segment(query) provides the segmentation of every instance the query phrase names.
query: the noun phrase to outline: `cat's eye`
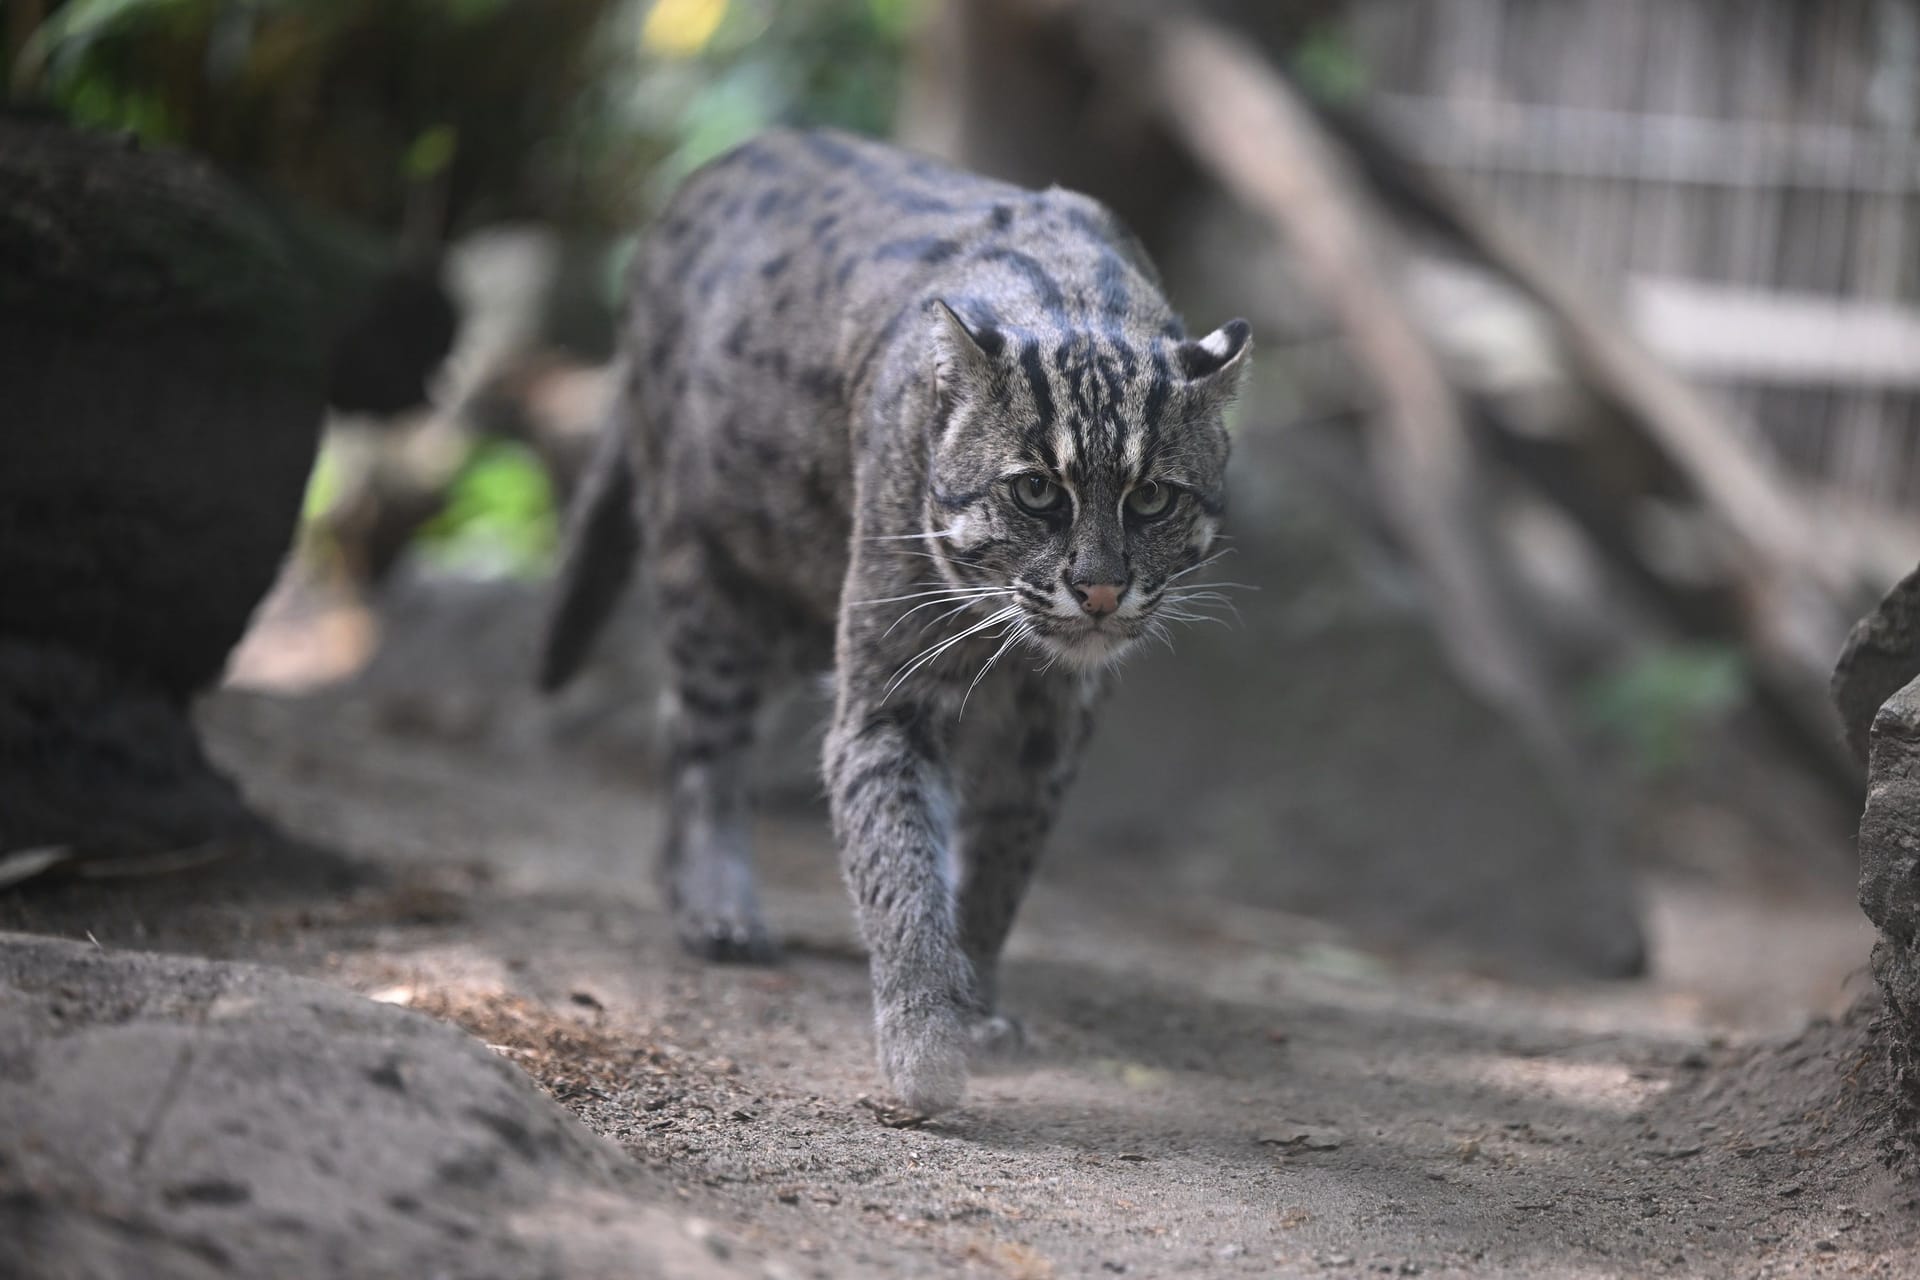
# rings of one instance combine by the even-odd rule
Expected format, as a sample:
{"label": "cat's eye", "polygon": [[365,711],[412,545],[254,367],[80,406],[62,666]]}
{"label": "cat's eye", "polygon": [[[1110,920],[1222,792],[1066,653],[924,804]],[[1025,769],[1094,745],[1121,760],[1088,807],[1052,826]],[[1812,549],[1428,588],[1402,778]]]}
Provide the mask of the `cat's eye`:
{"label": "cat's eye", "polygon": [[1018,505],[1025,511],[1032,514],[1046,514],[1058,509],[1065,499],[1064,491],[1046,476],[1038,473],[1028,473],[1015,477],[1011,482],[1011,490]]}
{"label": "cat's eye", "polygon": [[1126,496],[1126,506],[1129,512],[1143,519],[1152,519],[1166,514],[1174,505],[1175,491],[1171,486],[1155,482],[1148,482],[1135,487]]}

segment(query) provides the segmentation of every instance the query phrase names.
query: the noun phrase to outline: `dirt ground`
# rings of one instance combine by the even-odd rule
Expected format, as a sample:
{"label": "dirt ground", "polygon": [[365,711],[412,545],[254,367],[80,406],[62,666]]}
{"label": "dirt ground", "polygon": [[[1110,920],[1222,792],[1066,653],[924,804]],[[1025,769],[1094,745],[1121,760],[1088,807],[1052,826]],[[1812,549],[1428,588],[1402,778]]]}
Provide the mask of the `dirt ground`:
{"label": "dirt ground", "polygon": [[769,910],[789,949],[778,969],[707,968],[678,953],[644,868],[659,819],[654,793],[602,769],[490,759],[348,705],[226,692],[203,716],[215,751],[266,811],[302,841],[182,875],[110,884],[49,885],[0,897],[0,927],[269,963],[454,1021],[487,1042],[632,1157],[635,1195],[670,1206],[707,1249],[772,1278],[970,1274],[1024,1277],[1180,1274],[1514,1276],[1920,1274],[1920,1199],[1876,1162],[1863,1017],[1842,1012],[1865,990],[1866,931],[1839,875],[1766,891],[1668,878],[1646,886],[1656,971],[1647,981],[1531,989],[1364,950],[1331,926],[1217,899],[1180,897],[1137,874],[1043,878],[1012,944],[1007,997],[1038,1046],[1029,1061],[979,1077],[963,1110],[907,1128],[876,1097],[863,966],[819,815],[789,811],[761,821]]}

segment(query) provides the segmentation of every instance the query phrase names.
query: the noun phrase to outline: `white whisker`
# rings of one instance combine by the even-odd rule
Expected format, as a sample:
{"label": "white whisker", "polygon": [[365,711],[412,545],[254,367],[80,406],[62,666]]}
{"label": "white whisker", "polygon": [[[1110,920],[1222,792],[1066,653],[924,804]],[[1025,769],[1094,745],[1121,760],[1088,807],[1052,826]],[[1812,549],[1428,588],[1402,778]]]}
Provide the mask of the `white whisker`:
{"label": "white whisker", "polygon": [[905,541],[924,539],[936,539],[949,537],[960,531],[961,526],[956,525],[946,529],[896,535],[879,535],[865,537],[859,540],[870,542]]}
{"label": "white whisker", "polygon": [[[1180,591],[1199,589],[1233,589],[1255,591],[1262,590],[1258,585],[1227,581],[1217,581],[1209,580],[1204,582],[1190,585],[1186,587],[1176,588]],[[1162,590],[1167,589],[1164,585]]]}
{"label": "white whisker", "polygon": [[919,634],[923,634],[932,627],[978,603],[976,600],[967,600],[930,619],[921,626]]}
{"label": "white whisker", "polygon": [[919,556],[943,563],[948,563],[985,571],[986,566],[953,555],[914,550],[901,547],[894,547],[887,550],[897,554]]}
{"label": "white whisker", "polygon": [[1206,583],[1194,588],[1188,588],[1166,593],[1165,598],[1175,603],[1186,600],[1210,600],[1231,604],[1233,600],[1224,593],[1213,589],[1216,584]]}
{"label": "white whisker", "polygon": [[1172,575],[1167,579],[1168,583],[1174,582],[1214,563],[1225,557],[1236,553],[1235,548],[1226,548],[1207,557],[1196,564],[1186,569]]}
{"label": "white whisker", "polygon": [[927,648],[906,663],[891,679],[883,695],[882,702],[921,667],[936,659],[949,649],[978,632],[1012,619],[1022,611],[1021,606],[1012,604],[975,623],[953,636]]}
{"label": "white whisker", "polygon": [[1025,619],[1018,619],[1007,636],[975,676],[963,698],[960,713],[962,717],[972,692],[1004,653],[1032,631],[1032,624]]}
{"label": "white whisker", "polygon": [[1004,588],[980,587],[963,587],[957,588],[949,585],[928,590],[888,597],[846,602],[846,607],[864,607],[926,598],[930,596],[939,596],[947,598],[957,598],[962,594],[992,594],[1002,592]]}
{"label": "white whisker", "polygon": [[[975,594],[960,596],[943,596],[912,607],[905,611],[883,633],[883,638],[891,633],[912,614],[923,609],[953,602],[953,607],[927,624],[947,618],[985,600],[1008,594],[1004,589],[987,589]],[[926,629],[923,625],[922,632]]]}
{"label": "white whisker", "polygon": [[1204,612],[1211,608],[1224,608],[1236,622],[1245,623],[1234,601],[1224,595],[1208,591],[1196,591],[1183,593],[1170,593],[1162,602],[1162,610],[1170,608],[1200,614],[1214,620],[1219,620]]}

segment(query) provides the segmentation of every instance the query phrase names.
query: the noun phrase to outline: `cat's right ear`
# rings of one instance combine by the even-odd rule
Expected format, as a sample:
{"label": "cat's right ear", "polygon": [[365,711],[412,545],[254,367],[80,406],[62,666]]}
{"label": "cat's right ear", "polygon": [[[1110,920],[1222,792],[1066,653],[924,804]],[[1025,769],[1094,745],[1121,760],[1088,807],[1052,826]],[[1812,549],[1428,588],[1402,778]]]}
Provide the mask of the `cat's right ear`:
{"label": "cat's right ear", "polygon": [[934,298],[936,371],[939,385],[943,392],[952,393],[967,390],[984,390],[994,381],[996,360],[1005,347],[1005,339],[999,330],[987,325],[970,325],[944,300]]}

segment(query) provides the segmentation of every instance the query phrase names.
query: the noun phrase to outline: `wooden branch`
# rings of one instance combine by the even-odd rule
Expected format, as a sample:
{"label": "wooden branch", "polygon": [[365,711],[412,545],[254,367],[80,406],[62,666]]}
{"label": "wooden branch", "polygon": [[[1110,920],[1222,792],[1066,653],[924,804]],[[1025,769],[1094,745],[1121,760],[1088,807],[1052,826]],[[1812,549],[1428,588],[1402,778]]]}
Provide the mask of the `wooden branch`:
{"label": "wooden branch", "polygon": [[[1724,637],[1742,644],[1752,665],[1762,702],[1811,762],[1850,794],[1861,786],[1860,769],[1842,743],[1841,728],[1827,694],[1828,673],[1864,591],[1843,550],[1822,533],[1756,431],[1743,438],[1704,396],[1648,353],[1616,320],[1591,303],[1522,238],[1454,193],[1443,178],[1414,164],[1386,139],[1356,121],[1341,120],[1337,129],[1377,190],[1499,277],[1539,310],[1584,388],[1613,411],[1594,418],[1628,445],[1655,458],[1710,523],[1720,550],[1724,583],[1734,602]],[[1638,575],[1653,571],[1645,563],[1623,567]]]}
{"label": "wooden branch", "polygon": [[[1302,277],[1334,315],[1379,403],[1364,438],[1383,509],[1429,583],[1436,624],[1449,655],[1470,682],[1549,742],[1557,736],[1548,689],[1503,591],[1508,582],[1479,507],[1485,454],[1466,428],[1469,391],[1454,384],[1443,358],[1442,330],[1410,304],[1412,236],[1435,237],[1508,285],[1539,318],[1586,402],[1562,457],[1504,449],[1500,462],[1582,525],[1601,554],[1628,575],[1679,629],[1740,643],[1750,658],[1762,706],[1784,730],[1786,739],[1844,791],[1859,784],[1823,686],[1851,613],[1852,576],[1759,442],[1736,433],[1702,395],[1664,367],[1521,242],[1482,216],[1379,134],[1304,102],[1257,47],[1204,15],[1192,0],[991,0],[998,9],[1014,8],[1083,60],[1097,85],[1120,86],[1150,114],[1130,134],[1164,127],[1180,155],[1271,227],[1295,252]],[[1632,517],[1647,496],[1691,504],[1717,557],[1713,582],[1681,581],[1646,553]]]}
{"label": "wooden branch", "polygon": [[1296,252],[1305,279],[1338,319],[1355,357],[1380,396],[1379,429],[1366,437],[1370,465],[1401,540],[1426,575],[1442,640],[1455,666],[1483,693],[1508,709],[1543,742],[1559,742],[1546,684],[1500,591],[1498,570],[1482,545],[1477,513],[1478,465],[1456,395],[1427,336],[1417,327],[1399,294],[1401,239],[1373,210],[1373,203],[1306,108],[1252,47],[1203,20],[1176,16],[1159,21],[1146,43],[1147,82],[1164,117],[1200,165],[1246,207],[1263,217]]}

